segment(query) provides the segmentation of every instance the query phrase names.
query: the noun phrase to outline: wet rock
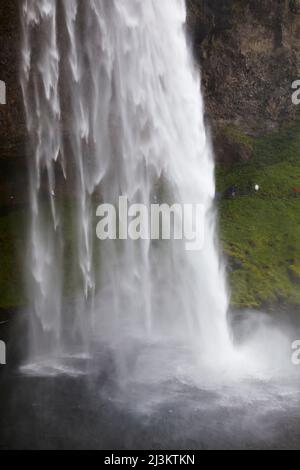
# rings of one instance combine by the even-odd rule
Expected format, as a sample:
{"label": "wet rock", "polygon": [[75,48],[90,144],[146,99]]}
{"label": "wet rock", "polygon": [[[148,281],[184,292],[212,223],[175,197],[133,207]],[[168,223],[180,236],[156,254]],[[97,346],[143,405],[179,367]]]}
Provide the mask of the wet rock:
{"label": "wet rock", "polygon": [[[233,123],[249,134],[260,135],[279,127],[282,122],[286,123],[295,119],[298,109],[291,101],[291,86],[293,81],[300,77],[300,31],[299,0],[230,0],[223,1],[203,0],[188,0],[190,34],[193,39],[195,57],[201,64],[203,82],[207,111],[216,129],[227,123]],[[238,160],[246,158],[238,152]]]}

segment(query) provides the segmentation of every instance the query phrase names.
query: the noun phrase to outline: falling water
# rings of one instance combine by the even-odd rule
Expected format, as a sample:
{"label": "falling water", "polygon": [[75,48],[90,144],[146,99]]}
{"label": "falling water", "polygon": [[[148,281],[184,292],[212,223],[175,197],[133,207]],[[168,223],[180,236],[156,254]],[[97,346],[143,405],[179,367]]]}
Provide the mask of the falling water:
{"label": "falling water", "polygon": [[[185,33],[186,9],[184,0],[60,0],[24,0],[22,8],[23,40],[21,78],[30,142],[29,155],[31,210],[28,263],[30,270],[28,285],[33,307],[31,327],[31,359],[61,358],[69,354],[93,355],[99,344],[105,344],[115,350],[120,363],[134,344],[172,346],[170,351],[190,349],[201,361],[214,363],[229,352],[231,347],[226,318],[228,299],[224,274],[216,245],[215,218],[213,204],[215,194],[214,167],[210,143],[204,126],[204,109],[198,73],[194,68]],[[179,241],[100,241],[96,239],[96,208],[99,203],[118,204],[119,196],[127,196],[130,203],[204,204],[205,210],[205,239],[202,251],[189,253]]]}

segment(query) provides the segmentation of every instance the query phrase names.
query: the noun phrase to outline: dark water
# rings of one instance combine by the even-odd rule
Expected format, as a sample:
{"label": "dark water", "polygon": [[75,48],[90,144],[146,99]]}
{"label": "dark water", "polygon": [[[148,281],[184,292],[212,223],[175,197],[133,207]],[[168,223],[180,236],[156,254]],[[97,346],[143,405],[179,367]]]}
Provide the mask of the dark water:
{"label": "dark water", "polygon": [[[97,361],[93,365],[93,374],[77,374],[40,377],[21,374],[18,367],[21,355],[16,349],[9,347],[9,358],[12,364],[2,369],[0,377],[0,449],[62,449],[145,450],[204,449],[300,449],[300,369],[297,373],[271,377],[246,378],[209,387],[200,377],[199,384],[175,379],[145,384],[134,381],[124,386],[117,382],[114,368],[108,355],[99,357],[99,372],[95,372]],[[86,360],[78,359],[66,360],[66,366],[86,372]],[[11,338],[20,337],[20,329],[15,328],[6,335]]]}

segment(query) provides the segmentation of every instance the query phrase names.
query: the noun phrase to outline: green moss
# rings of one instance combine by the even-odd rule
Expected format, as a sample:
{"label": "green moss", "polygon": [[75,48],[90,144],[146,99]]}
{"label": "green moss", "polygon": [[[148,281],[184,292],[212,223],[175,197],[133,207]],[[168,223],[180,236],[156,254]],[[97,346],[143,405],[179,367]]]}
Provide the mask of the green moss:
{"label": "green moss", "polygon": [[252,137],[245,134],[237,127],[233,125],[227,125],[223,127],[221,131],[228,139],[238,143],[242,144],[248,148],[248,149],[253,150],[253,145],[255,141],[256,140]]}
{"label": "green moss", "polygon": [[[256,139],[243,135],[236,127],[227,127],[226,131],[232,138],[252,147],[253,156],[251,160],[228,166],[217,165],[217,184],[219,193],[232,185],[238,188],[238,197],[231,199],[222,198],[219,205],[221,240],[228,258],[229,274],[232,292],[232,304],[237,307],[259,307],[263,305],[273,306],[279,302],[300,305],[300,197],[293,195],[293,187],[300,187],[300,124],[298,121],[294,126],[283,129],[279,132]],[[26,234],[28,215],[25,210],[18,210],[0,217],[0,308],[12,308],[26,303],[23,285],[23,267],[26,254]],[[65,200],[62,207],[64,214],[65,264],[64,295],[71,296],[81,282],[77,267],[73,265],[76,242],[73,212],[75,204]],[[260,193],[255,193],[253,184],[259,184],[261,188]]]}
{"label": "green moss", "polygon": [[[300,187],[300,124],[295,125],[272,135],[253,140],[253,158],[247,162],[242,162],[229,167],[219,166],[217,170],[218,191],[222,192],[231,185],[236,185],[239,195],[232,199],[223,199],[220,203],[220,217],[221,239],[231,267],[230,278],[232,290],[232,304],[237,307],[271,305],[283,302],[300,305],[300,197],[294,195],[293,188]],[[259,184],[261,189],[259,193],[255,193],[254,184]]]}

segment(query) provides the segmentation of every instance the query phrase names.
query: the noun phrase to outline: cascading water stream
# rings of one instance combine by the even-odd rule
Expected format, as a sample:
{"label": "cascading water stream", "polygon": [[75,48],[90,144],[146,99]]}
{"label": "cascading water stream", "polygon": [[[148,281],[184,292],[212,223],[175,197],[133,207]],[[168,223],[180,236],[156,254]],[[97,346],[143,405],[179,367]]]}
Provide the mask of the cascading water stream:
{"label": "cascading water stream", "polygon": [[[218,251],[215,209],[214,160],[205,127],[199,76],[190,53],[185,33],[186,9],[184,0],[21,0],[20,7],[23,34],[20,75],[29,136],[28,155],[30,203],[26,272],[29,298],[28,313],[15,315],[1,329],[9,343],[6,368],[0,371],[0,449],[70,449],[125,450],[127,465],[133,450],[150,449],[155,459],[155,449],[261,449],[298,449],[300,440],[300,385],[298,361],[300,328],[298,311],[286,312],[229,311],[225,272]],[[138,204],[148,212],[151,205],[180,206],[200,204],[205,216],[201,221],[205,240],[201,251],[187,251],[187,239],[165,240],[163,236],[135,240],[124,236],[129,221],[115,216],[121,239],[99,240],[99,206],[113,204],[119,210],[125,198],[131,208]],[[256,197],[226,200],[230,212],[252,204],[269,206],[267,197]],[[2,224],[4,228],[22,214],[14,211]],[[119,464],[115,453],[106,456],[109,463]],[[28,336],[30,351],[23,351]]]}
{"label": "cascading water stream", "polygon": [[[193,66],[185,35],[186,8],[184,0],[38,0],[24,0],[22,7],[23,40],[21,78],[30,141],[29,162],[30,174],[31,220],[28,261],[30,270],[29,291],[33,306],[30,360],[44,360],[69,354],[92,354],[96,343],[105,342],[117,351],[120,361],[136,339],[143,344],[179,344],[194,351],[201,360],[215,363],[215,352],[224,357],[232,352],[226,317],[228,302],[225,278],[216,246],[213,202],[215,193],[214,166],[210,144],[205,128],[199,77]],[[130,203],[202,204],[205,208],[204,247],[200,252],[187,252],[179,241],[100,241],[96,239],[96,205],[101,202],[118,205],[119,196],[127,196]],[[70,293],[65,294],[70,283]]]}

